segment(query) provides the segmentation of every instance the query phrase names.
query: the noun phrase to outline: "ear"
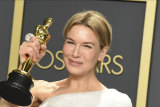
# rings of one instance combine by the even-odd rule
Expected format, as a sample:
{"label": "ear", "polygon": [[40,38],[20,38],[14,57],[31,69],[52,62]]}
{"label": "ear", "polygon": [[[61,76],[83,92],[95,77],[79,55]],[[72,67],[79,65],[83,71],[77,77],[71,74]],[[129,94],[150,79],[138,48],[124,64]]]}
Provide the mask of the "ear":
{"label": "ear", "polygon": [[98,56],[98,61],[102,61],[104,58],[109,48],[110,47],[106,46],[101,50],[99,57]]}

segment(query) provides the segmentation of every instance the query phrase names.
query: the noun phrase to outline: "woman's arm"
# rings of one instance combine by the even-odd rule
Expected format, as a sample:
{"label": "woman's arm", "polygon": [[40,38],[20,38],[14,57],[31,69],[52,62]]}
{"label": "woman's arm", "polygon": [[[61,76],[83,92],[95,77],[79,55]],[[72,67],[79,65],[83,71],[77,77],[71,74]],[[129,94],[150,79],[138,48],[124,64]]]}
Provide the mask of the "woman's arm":
{"label": "woman's arm", "polygon": [[3,107],[18,107],[18,106],[11,103],[10,103],[4,99],[2,97],[0,101],[0,106]]}
{"label": "woman's arm", "polygon": [[[38,40],[38,38],[37,40],[34,36],[29,42],[23,42],[21,46],[20,47],[19,53],[20,57],[20,64],[19,69],[21,69],[22,65],[22,63],[28,59],[28,58],[32,59],[36,64],[37,61],[38,63],[40,59],[44,56],[46,52],[46,48],[48,48],[44,45],[41,45]],[[0,107],[20,107],[22,106],[15,105],[9,102],[2,98],[0,100]],[[28,106],[25,107],[37,107],[39,106],[34,106],[32,105],[37,105],[38,103],[38,99],[35,95],[34,86],[31,90],[31,92],[33,96],[32,104]]]}

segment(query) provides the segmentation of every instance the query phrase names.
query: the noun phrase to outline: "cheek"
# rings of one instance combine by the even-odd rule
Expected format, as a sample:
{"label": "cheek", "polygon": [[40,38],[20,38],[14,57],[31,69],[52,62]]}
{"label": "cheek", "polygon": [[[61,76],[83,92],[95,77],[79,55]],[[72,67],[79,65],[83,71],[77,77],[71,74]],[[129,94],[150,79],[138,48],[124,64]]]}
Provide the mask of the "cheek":
{"label": "cheek", "polygon": [[65,44],[63,47],[63,55],[65,56],[70,54],[72,49],[71,47]]}
{"label": "cheek", "polygon": [[94,50],[90,51],[86,51],[84,52],[84,56],[85,56],[87,60],[91,60],[92,61],[96,60],[97,62],[98,58],[98,53]]}

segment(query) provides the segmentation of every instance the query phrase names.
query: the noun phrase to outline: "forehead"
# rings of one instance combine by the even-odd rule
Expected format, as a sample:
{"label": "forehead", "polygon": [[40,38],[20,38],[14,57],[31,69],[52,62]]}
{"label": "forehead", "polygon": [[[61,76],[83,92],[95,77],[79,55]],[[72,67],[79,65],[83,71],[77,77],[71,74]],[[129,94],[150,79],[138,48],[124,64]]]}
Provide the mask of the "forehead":
{"label": "forehead", "polygon": [[93,31],[90,27],[80,24],[76,25],[74,25],[70,30],[68,33],[66,38],[70,38],[75,39],[87,41],[98,42],[99,44],[98,37],[95,33],[94,31],[93,33]]}

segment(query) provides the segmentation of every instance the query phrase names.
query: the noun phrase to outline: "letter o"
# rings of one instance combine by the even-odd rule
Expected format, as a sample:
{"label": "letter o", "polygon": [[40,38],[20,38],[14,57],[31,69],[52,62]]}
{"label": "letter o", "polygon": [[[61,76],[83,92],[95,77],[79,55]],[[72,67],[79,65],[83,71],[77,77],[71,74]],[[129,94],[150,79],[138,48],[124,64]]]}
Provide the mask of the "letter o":
{"label": "letter o", "polygon": [[43,66],[38,63],[37,64],[38,67],[42,69],[47,69],[51,67],[53,65],[54,61],[54,57],[51,51],[47,50],[46,49],[46,53],[50,54],[51,58],[51,61],[49,65],[45,66]]}

